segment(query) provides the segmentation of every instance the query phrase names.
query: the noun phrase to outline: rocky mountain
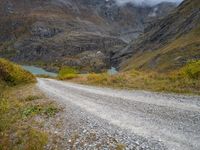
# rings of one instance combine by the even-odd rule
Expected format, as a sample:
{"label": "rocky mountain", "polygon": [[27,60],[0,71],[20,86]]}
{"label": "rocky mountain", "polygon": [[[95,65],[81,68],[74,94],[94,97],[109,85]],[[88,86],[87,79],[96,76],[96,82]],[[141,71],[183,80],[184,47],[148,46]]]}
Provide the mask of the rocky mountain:
{"label": "rocky mountain", "polygon": [[132,42],[125,48],[121,51],[117,52],[112,58],[112,62],[114,62],[116,66],[120,63],[120,68],[126,70],[133,68],[145,70],[168,71],[179,68],[183,66],[188,62],[192,60],[200,60],[200,4],[199,0],[185,0],[175,11],[167,16],[152,23],[145,29],[144,34],[139,37],[136,41]]}
{"label": "rocky mountain", "polygon": [[127,46],[127,43],[137,38],[144,30],[144,28],[152,22],[166,15],[174,9],[176,5],[171,3],[164,3],[154,6],[137,6],[130,3],[120,6],[113,0],[33,0],[0,0],[0,25],[0,56],[5,57],[20,63],[28,64],[32,64],[45,67],[52,70],[57,70],[62,65],[77,66],[82,72],[95,71],[97,72],[107,68],[112,64],[112,59],[113,55],[120,52],[123,48]]}

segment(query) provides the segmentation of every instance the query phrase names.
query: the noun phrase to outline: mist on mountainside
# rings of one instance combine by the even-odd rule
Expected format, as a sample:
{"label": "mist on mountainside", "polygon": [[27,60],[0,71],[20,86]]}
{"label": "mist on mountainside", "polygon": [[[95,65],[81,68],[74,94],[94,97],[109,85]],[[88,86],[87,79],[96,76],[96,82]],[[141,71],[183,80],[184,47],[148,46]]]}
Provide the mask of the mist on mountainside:
{"label": "mist on mountainside", "polygon": [[[139,6],[144,5],[155,6],[156,5],[163,2],[167,2],[179,4],[184,0],[114,0],[116,1],[118,5],[123,5],[127,3],[132,3],[136,5],[141,5]],[[108,1],[110,0],[106,0]]]}

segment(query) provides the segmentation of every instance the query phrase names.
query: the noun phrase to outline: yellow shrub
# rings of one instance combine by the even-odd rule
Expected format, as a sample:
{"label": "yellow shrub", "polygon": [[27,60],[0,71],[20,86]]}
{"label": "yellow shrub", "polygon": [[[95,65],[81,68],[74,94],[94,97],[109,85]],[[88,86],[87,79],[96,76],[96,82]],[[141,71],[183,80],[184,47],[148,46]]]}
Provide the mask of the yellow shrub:
{"label": "yellow shrub", "polygon": [[66,66],[62,68],[61,69],[59,72],[58,77],[60,80],[71,79],[78,77],[78,73],[76,69],[71,67]]}
{"label": "yellow shrub", "polygon": [[11,62],[4,59],[0,59],[0,79],[7,83],[7,84],[11,85],[15,85],[23,83],[27,83],[34,82],[36,81],[35,77],[30,73],[22,69],[19,65],[12,63]]}

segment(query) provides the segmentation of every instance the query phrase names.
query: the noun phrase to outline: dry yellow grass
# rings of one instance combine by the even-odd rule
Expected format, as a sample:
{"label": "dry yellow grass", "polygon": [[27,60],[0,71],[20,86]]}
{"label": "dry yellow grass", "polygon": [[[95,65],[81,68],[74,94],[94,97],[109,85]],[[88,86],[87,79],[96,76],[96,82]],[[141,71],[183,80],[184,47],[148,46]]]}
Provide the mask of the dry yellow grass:
{"label": "dry yellow grass", "polygon": [[46,118],[50,117],[55,114],[58,110],[57,105],[49,101],[44,100],[44,95],[36,89],[34,84],[30,85],[22,85],[15,87],[8,87],[0,90],[1,95],[0,96],[0,149],[4,150],[11,149],[27,149],[42,150],[48,141],[48,134],[42,130],[42,124],[34,120],[34,117],[39,116],[43,116]]}

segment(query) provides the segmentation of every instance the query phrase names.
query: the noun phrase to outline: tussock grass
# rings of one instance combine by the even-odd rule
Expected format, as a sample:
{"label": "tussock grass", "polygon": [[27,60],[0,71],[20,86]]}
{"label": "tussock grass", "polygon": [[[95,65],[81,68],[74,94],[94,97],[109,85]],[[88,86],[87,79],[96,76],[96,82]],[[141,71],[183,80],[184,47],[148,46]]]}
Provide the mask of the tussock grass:
{"label": "tussock grass", "polygon": [[45,105],[47,104],[43,105],[39,104],[41,105],[33,105],[27,106],[24,108],[23,108],[21,112],[22,118],[26,118],[31,117],[37,115],[45,115],[49,117],[53,116],[54,115],[58,112],[58,108],[55,105],[49,104],[47,106]]}

